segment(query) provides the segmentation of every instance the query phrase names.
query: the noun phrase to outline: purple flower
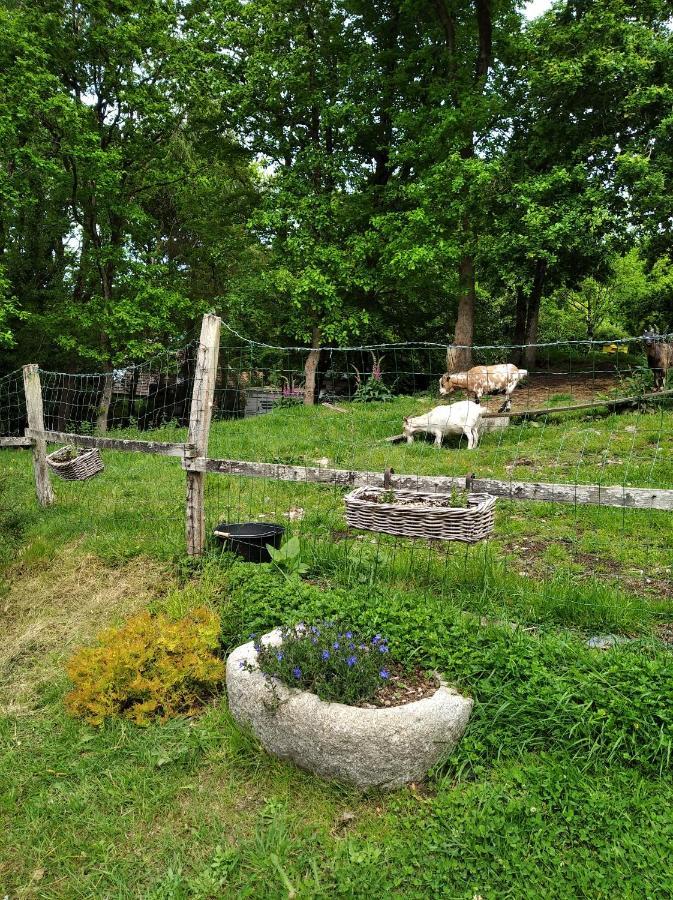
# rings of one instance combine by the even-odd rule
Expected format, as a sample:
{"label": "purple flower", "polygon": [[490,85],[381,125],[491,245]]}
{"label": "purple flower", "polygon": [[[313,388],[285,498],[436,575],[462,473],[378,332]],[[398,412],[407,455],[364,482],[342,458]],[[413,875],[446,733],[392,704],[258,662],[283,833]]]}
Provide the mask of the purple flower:
{"label": "purple flower", "polygon": [[389,649],[386,645],[382,644],[379,647],[379,651],[382,653],[387,653]]}
{"label": "purple flower", "polygon": [[319,635],[320,633],[319,629],[315,626],[312,626],[311,629],[312,633],[316,635]]}
{"label": "purple flower", "polygon": [[340,645],[339,644],[338,642],[334,642],[333,647],[334,650],[338,650]]}
{"label": "purple flower", "polygon": [[242,661],[239,661],[239,668],[244,668],[246,664],[244,660],[240,660]]}
{"label": "purple flower", "polygon": [[354,650],[355,648],[355,644],[352,642],[349,643],[349,648],[350,650]]}
{"label": "purple flower", "polygon": [[345,637],[350,640],[352,637],[352,632],[348,631],[345,633]]}
{"label": "purple flower", "polygon": [[299,667],[295,667],[292,671],[293,676],[297,679],[301,678],[302,673],[300,668]]}
{"label": "purple flower", "polygon": [[316,644],[318,643],[318,639],[314,636],[312,636],[311,639],[311,643],[315,645]]}
{"label": "purple flower", "polygon": [[322,659],[325,660],[326,660],[330,658],[330,654],[328,650],[323,650],[322,653]]}
{"label": "purple flower", "polygon": [[388,670],[384,668],[379,673],[380,677],[385,680],[389,678],[389,674],[390,674]]}
{"label": "purple flower", "polygon": [[279,652],[275,655],[277,656],[277,660],[280,661],[283,659],[284,655],[282,652]]}
{"label": "purple flower", "polygon": [[349,668],[355,666],[357,659],[354,655],[352,655],[347,658],[347,664]]}
{"label": "purple flower", "polygon": [[372,638],[372,644],[376,645],[377,644],[382,640],[382,637],[379,633]]}
{"label": "purple flower", "polygon": [[260,642],[255,642],[253,646],[254,646],[254,650],[259,653],[262,649],[262,646]]}

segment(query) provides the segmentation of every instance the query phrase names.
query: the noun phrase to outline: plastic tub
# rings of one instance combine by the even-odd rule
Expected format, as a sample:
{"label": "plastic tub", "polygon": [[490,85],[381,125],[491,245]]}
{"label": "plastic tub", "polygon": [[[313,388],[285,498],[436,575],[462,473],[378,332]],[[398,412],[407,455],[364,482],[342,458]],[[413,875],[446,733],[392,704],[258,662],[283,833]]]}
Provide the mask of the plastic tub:
{"label": "plastic tub", "polygon": [[213,534],[223,542],[225,547],[251,562],[258,563],[271,562],[271,557],[266,547],[267,543],[276,549],[280,547],[285,528],[280,525],[269,523],[222,523],[215,528]]}

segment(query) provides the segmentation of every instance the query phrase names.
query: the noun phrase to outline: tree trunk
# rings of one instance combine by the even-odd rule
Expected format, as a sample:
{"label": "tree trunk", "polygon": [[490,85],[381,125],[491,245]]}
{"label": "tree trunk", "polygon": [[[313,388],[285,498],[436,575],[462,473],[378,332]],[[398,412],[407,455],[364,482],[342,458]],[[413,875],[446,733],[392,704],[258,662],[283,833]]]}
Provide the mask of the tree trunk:
{"label": "tree trunk", "polygon": [[312,330],[312,348],[308,355],[305,367],[305,377],[304,400],[304,405],[314,405],[316,400],[316,375],[320,359],[321,351],[320,347],[321,333],[320,328],[316,326]]}
{"label": "tree trunk", "polygon": [[523,346],[526,341],[526,327],[527,321],[528,303],[526,295],[523,289],[517,289],[513,338],[514,347],[511,356],[511,361],[518,366],[523,365]]}
{"label": "tree trunk", "polygon": [[528,310],[524,356],[525,367],[529,369],[534,368],[536,364],[538,325],[540,306],[542,297],[547,266],[547,261],[538,259],[535,265],[534,281],[528,303]]}
{"label": "tree trunk", "polygon": [[101,434],[107,432],[108,424],[108,414],[112,399],[113,385],[113,373],[110,371],[105,374],[103,388],[100,402],[98,408],[95,426],[95,432]]}
{"label": "tree trunk", "polygon": [[[450,348],[447,354],[447,366],[449,372],[469,369],[472,364],[472,349],[474,321],[475,293],[475,283],[474,260],[470,254],[466,254],[460,259],[459,274],[459,282],[460,288],[458,312],[454,335],[454,347]],[[451,363],[455,368],[450,368]]]}

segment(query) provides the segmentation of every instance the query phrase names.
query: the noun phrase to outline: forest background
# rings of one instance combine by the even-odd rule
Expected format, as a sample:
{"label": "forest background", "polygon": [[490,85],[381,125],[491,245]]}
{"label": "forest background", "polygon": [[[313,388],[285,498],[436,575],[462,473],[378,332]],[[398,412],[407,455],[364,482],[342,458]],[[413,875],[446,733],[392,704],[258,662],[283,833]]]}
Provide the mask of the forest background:
{"label": "forest background", "polygon": [[[615,339],[651,326],[663,332],[673,329],[672,186],[673,166],[673,3],[654,0],[558,0],[540,15],[512,0],[154,0],[2,0],[0,15],[0,374],[29,361],[68,372],[104,370],[186,343],[204,311],[213,309],[242,334],[272,343],[309,345],[410,341],[522,344],[559,339]],[[456,366],[470,362],[470,349],[457,354]]]}

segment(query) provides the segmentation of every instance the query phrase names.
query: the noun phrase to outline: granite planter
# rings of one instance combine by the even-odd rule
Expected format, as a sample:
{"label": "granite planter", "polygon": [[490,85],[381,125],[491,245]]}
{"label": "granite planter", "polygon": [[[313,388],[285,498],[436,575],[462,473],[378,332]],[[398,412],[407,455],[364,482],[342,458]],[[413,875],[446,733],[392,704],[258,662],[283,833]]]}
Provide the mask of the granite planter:
{"label": "granite planter", "polygon": [[[353,783],[359,787],[391,789],[423,779],[430,768],[451,752],[461,738],[470,717],[473,702],[440,680],[433,696],[400,706],[372,709],[325,702],[312,693],[288,687],[276,680],[271,684],[256,666],[257,654],[251,641],[239,647],[231,653],[227,661],[226,683],[230,710],[238,723],[251,729],[268,752],[322,777]],[[279,645],[282,641],[280,630],[274,630],[260,639],[266,644]]]}

